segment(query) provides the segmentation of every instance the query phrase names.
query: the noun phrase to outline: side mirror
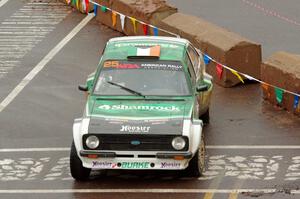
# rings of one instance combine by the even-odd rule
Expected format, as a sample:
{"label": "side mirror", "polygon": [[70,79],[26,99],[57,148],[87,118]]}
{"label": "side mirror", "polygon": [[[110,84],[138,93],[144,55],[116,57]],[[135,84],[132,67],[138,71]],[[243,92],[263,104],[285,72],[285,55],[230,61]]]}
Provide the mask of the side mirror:
{"label": "side mirror", "polygon": [[196,90],[197,92],[201,92],[209,90],[208,89],[208,85],[204,84],[200,84],[202,85],[197,85]]}
{"label": "side mirror", "polygon": [[87,92],[88,91],[88,87],[85,85],[79,85],[78,88],[80,91],[84,91]]}

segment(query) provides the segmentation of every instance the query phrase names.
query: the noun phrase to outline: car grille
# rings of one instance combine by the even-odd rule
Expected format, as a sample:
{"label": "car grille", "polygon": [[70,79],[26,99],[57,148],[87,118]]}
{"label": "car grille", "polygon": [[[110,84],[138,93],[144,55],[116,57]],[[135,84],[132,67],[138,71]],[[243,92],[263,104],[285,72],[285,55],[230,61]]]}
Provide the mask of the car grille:
{"label": "car grille", "polygon": [[[93,135],[97,136],[100,141],[99,147],[93,150],[101,150],[124,151],[178,151],[173,148],[171,143],[173,139],[179,135],[134,135],[106,134],[87,134],[83,136],[83,148],[86,150],[91,150],[86,146],[85,141],[89,135]],[[189,147],[188,137],[183,136],[186,142],[186,146],[181,151],[187,151]]]}

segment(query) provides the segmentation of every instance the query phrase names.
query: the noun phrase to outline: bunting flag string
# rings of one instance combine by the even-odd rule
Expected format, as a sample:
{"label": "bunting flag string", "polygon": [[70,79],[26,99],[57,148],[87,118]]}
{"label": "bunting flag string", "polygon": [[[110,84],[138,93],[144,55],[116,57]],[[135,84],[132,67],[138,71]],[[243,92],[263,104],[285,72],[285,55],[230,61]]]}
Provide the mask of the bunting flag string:
{"label": "bunting flag string", "polygon": [[[160,31],[161,31],[169,34],[178,38],[180,38],[180,36],[179,35],[163,29],[157,27],[150,24],[146,23],[142,21],[129,16],[125,16],[130,19],[132,20],[130,21],[135,21],[133,26],[135,27],[135,32],[134,30],[135,34],[137,30],[136,31],[137,26],[136,28],[136,22],[140,23],[141,24],[147,24],[149,29],[150,28],[157,29],[157,35],[159,30]],[[106,12],[108,10],[112,12],[113,11],[118,15],[123,15],[123,14],[112,9],[98,3],[92,0],[89,0],[89,2],[95,5],[100,7],[102,12]]]}
{"label": "bunting flag string", "polygon": [[[295,107],[299,106],[299,100],[300,94],[275,86],[260,80],[249,75],[235,70],[234,69],[223,64],[219,62],[213,58],[199,50],[198,52],[203,56],[204,61],[206,65],[212,62],[216,64],[216,68],[217,74],[220,79],[222,78],[223,71],[224,69],[228,70],[233,74],[243,83],[244,83],[244,77],[249,80],[254,81],[261,83],[262,87],[266,88],[271,87],[275,89],[275,92],[277,89],[278,98],[277,100],[281,103],[283,99],[283,93],[287,93],[291,94],[295,96],[294,105]],[[98,5],[100,7],[102,12],[107,12],[107,10],[111,11],[113,16],[114,15],[119,15],[120,17],[121,22],[122,30],[124,29],[125,19],[126,17],[130,19],[132,23],[135,34],[137,31],[137,22],[143,25],[143,29],[144,35],[149,35],[149,28],[153,28],[153,34],[158,37],[158,31],[161,31],[177,37],[180,38],[180,36],[179,35],[166,30],[162,29],[129,16],[127,16],[123,14],[105,6],[97,3],[92,0],[88,0],[89,2],[94,4],[94,10],[97,10]],[[72,0],[72,4],[75,1],[77,0]],[[95,11],[95,16],[97,13],[97,11]],[[115,24],[114,20],[113,22],[113,26]]]}

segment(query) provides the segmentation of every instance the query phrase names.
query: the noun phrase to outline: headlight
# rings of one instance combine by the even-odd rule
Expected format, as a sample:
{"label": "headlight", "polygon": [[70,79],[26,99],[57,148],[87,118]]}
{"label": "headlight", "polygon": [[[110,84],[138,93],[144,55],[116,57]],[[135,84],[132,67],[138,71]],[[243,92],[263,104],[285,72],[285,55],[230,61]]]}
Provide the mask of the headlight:
{"label": "headlight", "polygon": [[175,150],[181,150],[185,147],[186,143],[184,139],[181,137],[175,137],[172,141],[172,145]]}
{"label": "headlight", "polygon": [[86,146],[91,149],[96,149],[99,145],[99,139],[95,136],[89,136],[86,140]]}

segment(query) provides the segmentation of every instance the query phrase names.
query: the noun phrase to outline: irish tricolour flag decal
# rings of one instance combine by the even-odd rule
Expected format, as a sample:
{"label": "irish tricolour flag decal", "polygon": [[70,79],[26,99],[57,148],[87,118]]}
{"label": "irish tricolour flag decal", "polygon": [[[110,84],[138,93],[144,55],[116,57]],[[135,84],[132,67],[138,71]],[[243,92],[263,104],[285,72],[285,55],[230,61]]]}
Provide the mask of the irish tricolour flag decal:
{"label": "irish tricolour flag decal", "polygon": [[150,46],[140,47],[136,47],[132,48],[130,52],[129,51],[129,56],[148,56],[159,57],[160,55],[160,46],[156,45],[158,46]]}

